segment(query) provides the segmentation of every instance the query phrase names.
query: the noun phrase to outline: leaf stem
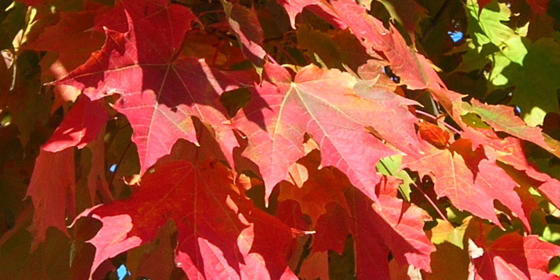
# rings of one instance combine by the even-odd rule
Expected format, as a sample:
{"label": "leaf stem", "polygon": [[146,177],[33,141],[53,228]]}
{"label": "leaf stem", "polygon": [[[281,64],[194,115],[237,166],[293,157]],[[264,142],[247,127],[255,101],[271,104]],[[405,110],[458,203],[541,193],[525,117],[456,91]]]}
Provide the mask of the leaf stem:
{"label": "leaf stem", "polygon": [[443,13],[448,7],[451,2],[450,0],[446,0],[442,5],[436,14],[431,22],[430,26],[423,32],[422,37],[422,41],[421,39],[422,44],[426,43],[427,38],[432,32],[441,18],[443,14]]}
{"label": "leaf stem", "polygon": [[225,13],[225,11],[221,9],[217,10],[211,10],[199,13],[198,16],[198,18],[202,18],[204,16],[211,14],[216,14]]}
{"label": "leaf stem", "polygon": [[451,222],[447,219],[447,218],[441,211],[433,201],[417,184],[413,183],[412,185],[417,189],[432,206],[436,211],[442,219],[449,223]]}
{"label": "leaf stem", "polygon": [[271,55],[267,53],[265,57],[272,63],[276,65],[280,65],[279,64]]}
{"label": "leaf stem", "polygon": [[447,128],[452,131],[456,134],[461,134],[461,131],[460,131],[452,126],[441,120],[437,117],[430,114],[426,112],[418,110],[414,111],[418,114],[422,115],[431,119],[442,124]]}
{"label": "leaf stem", "polygon": [[298,63],[295,58],[284,49],[283,46],[280,45],[274,42],[269,42],[268,44],[276,48],[276,51],[281,53],[295,65],[298,65]]}
{"label": "leaf stem", "polygon": [[111,177],[108,183],[108,186],[111,187],[115,177],[116,177],[117,172],[120,167],[125,155],[132,144],[132,141],[130,141],[126,147],[121,155],[121,156],[116,164],[115,170],[112,173]]}

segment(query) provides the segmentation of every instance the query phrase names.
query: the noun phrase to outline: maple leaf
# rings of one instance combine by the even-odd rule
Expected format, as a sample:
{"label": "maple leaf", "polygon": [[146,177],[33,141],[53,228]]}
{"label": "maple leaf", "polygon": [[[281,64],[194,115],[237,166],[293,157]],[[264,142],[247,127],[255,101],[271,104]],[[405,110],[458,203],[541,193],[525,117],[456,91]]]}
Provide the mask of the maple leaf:
{"label": "maple leaf", "polygon": [[83,11],[73,12],[62,12],[56,15],[60,18],[56,24],[45,28],[40,36],[25,45],[26,48],[38,50],[55,52],[59,54],[58,58],[66,69],[74,69],[90,56],[92,52],[102,46],[103,42],[103,34],[96,32],[92,29],[97,19],[107,10],[102,6]]}
{"label": "maple leaf", "polygon": [[494,1],[489,2],[490,5],[483,8],[478,5],[475,0],[468,0],[466,6],[468,12],[469,26],[468,32],[470,33],[473,38],[473,42],[476,46],[480,46],[491,43],[499,47],[505,44],[509,40],[521,37],[512,29],[501,22],[508,21],[511,15],[511,11],[505,4]]}
{"label": "maple leaf", "polygon": [[491,3],[493,1],[491,0],[478,0],[477,3],[478,1],[478,5],[479,5],[481,10],[487,5]]}
{"label": "maple leaf", "polygon": [[[365,128],[370,127],[381,137],[402,150],[412,152],[418,141],[414,132],[415,119],[405,106],[417,103],[389,92],[373,89],[366,84],[356,84],[356,80],[351,75],[335,70],[324,70],[310,64],[299,71],[293,80],[288,71],[277,65],[265,64],[265,72],[268,78],[260,86],[256,86],[252,99],[233,120],[233,125],[246,134],[248,139],[248,146],[243,152],[244,156],[256,163],[265,182],[267,199],[276,184],[287,177],[289,166],[305,155],[303,147],[304,136],[308,132],[320,146],[323,166],[334,166],[346,173],[354,185],[375,200],[374,187],[379,178],[374,171],[378,159],[398,153],[370,134]],[[388,105],[394,110],[388,111],[382,109]],[[391,119],[391,125],[384,120]]]}
{"label": "maple leaf", "polygon": [[130,199],[86,210],[81,216],[92,216],[103,223],[102,228],[89,242],[97,248],[91,270],[91,274],[106,260],[128,250],[150,242],[155,238],[158,228],[164,225],[170,219],[174,220],[178,230],[175,260],[177,266],[182,268],[189,278],[200,279],[297,279],[285,263],[290,251],[293,231],[278,220],[255,207],[251,201],[241,195],[233,184],[232,175],[224,166],[214,161],[208,161],[194,164],[187,161],[175,161],[158,166],[155,172],[144,176],[140,188]]}
{"label": "maple leaf", "polygon": [[[533,43],[529,40],[522,40],[522,48],[526,48],[526,54],[523,58],[522,66],[516,64],[512,64],[503,71],[505,76],[516,85],[511,103],[520,107],[523,119],[531,126],[541,125],[546,114],[550,112],[560,112],[557,96],[557,90],[560,89],[560,83],[556,78],[557,72],[553,70],[560,66],[560,45],[557,41],[546,38],[542,38]],[[521,73],[531,73],[531,75],[526,76]],[[504,57],[508,56],[512,53],[507,53]]]}
{"label": "maple leaf", "polygon": [[534,12],[538,15],[545,13],[548,9],[548,7],[550,0],[527,0],[527,2],[531,7]]}
{"label": "maple leaf", "polygon": [[[146,19],[137,11],[138,7],[125,14],[128,22],[128,31],[123,33],[106,29],[107,41],[101,50],[97,52],[84,64],[56,83],[71,85],[83,90],[94,101],[104,96],[119,93],[121,97],[114,106],[117,111],[127,116],[134,132],[132,140],[137,145],[142,174],[161,157],[169,153],[174,143],[179,139],[185,139],[197,144],[196,135],[191,116],[195,116],[213,126],[222,146],[226,146],[224,153],[231,156],[231,151],[237,142],[229,127],[225,124],[228,120],[227,113],[218,98],[221,93],[227,90],[238,88],[242,82],[235,76],[226,74],[210,68],[203,60],[179,57],[181,39],[190,28],[190,23],[196,19],[187,8],[179,5],[171,5],[156,15]],[[161,22],[161,18],[167,16],[167,20]]]}
{"label": "maple leaf", "polygon": [[467,279],[468,279],[469,256],[467,252],[449,243],[445,242],[436,246],[436,251],[431,254],[431,261],[432,273],[423,275],[422,279],[431,280]]}
{"label": "maple leaf", "polygon": [[329,271],[329,267],[328,252],[314,252],[303,262],[300,270],[299,277],[305,279],[315,279],[330,280]]}
{"label": "maple leaf", "polygon": [[238,38],[242,45],[242,49],[245,56],[249,59],[256,65],[260,67],[263,65],[263,60],[266,54],[265,50],[262,48],[262,44],[264,37],[263,31],[258,20],[255,10],[246,8],[236,3],[231,3],[222,1],[228,20],[230,26],[232,30]]}
{"label": "maple leaf", "polygon": [[[513,29],[503,23],[513,17],[512,12],[506,4],[494,1],[485,8],[480,10],[480,18],[478,6],[474,0],[468,0],[467,7],[469,14],[469,26],[468,31],[472,37],[477,49],[470,53],[470,60],[475,51],[474,59],[478,59],[485,56],[492,64],[492,71],[488,71],[486,75],[491,89],[515,87],[511,104],[517,105],[521,110],[522,117],[530,126],[541,125],[547,112],[558,112],[558,101],[556,97],[556,91],[560,86],[556,78],[556,74],[552,69],[557,69],[560,62],[557,58],[560,51],[560,45],[554,40],[547,38],[540,38],[533,43],[530,39],[522,36],[525,31]],[[481,68],[488,64],[486,60],[477,67]],[[486,47],[486,53],[480,53],[482,45]],[[462,70],[468,72],[472,70],[467,68]]]}
{"label": "maple leaf", "polygon": [[421,138],[425,140],[434,146],[441,149],[446,147],[448,143],[450,137],[449,133],[445,131],[436,125],[427,122],[419,123],[419,134]]}
{"label": "maple leaf", "polygon": [[102,104],[98,101],[92,101],[86,96],[82,96],[72,108],[63,121],[58,127],[48,141],[42,146],[43,150],[51,152],[57,152],[70,147],[75,147],[82,148],[96,137],[101,130],[108,119],[109,116]]}
{"label": "maple leaf", "polygon": [[94,29],[101,31],[108,29],[122,33],[128,32],[130,28],[128,17],[131,15],[136,18],[142,18],[148,21],[155,28],[156,28],[164,40],[162,44],[167,45],[167,51],[177,51],[181,44],[184,38],[184,32],[189,30],[193,21],[198,21],[198,18],[194,15],[190,9],[182,5],[170,4],[170,0],[121,0],[116,3],[113,9],[105,13],[97,19]]}
{"label": "maple leaf", "polygon": [[280,194],[277,200],[281,201],[290,199],[299,202],[303,214],[307,214],[311,219],[313,224],[317,223],[318,218],[326,212],[326,206],[333,201],[347,210],[349,209],[343,194],[345,190],[351,187],[351,184],[342,178],[341,174],[337,174],[337,170],[329,167],[318,170],[311,170],[309,177],[301,187],[297,187],[289,183],[285,182],[280,182]]}
{"label": "maple leaf", "polygon": [[504,279],[559,279],[558,275],[548,274],[548,263],[552,257],[560,254],[560,247],[540,240],[537,236],[532,235],[528,236],[522,236],[514,232],[500,237],[488,247],[484,246],[481,242],[476,243],[485,251],[482,257],[474,259],[477,279],[491,280]]}
{"label": "maple leaf", "polygon": [[[423,231],[424,221],[429,219],[427,214],[421,209],[415,206],[405,203],[401,200],[393,197],[381,195],[379,201],[379,205],[370,206],[379,217],[375,219],[369,219],[367,214],[361,217],[370,221],[364,221],[359,218],[355,221],[357,229],[357,235],[363,237],[376,227],[380,235],[376,241],[385,240],[393,255],[399,264],[409,264],[413,266],[424,270],[430,273],[430,254],[436,250]],[[372,254],[376,250],[371,250],[370,243],[366,241],[371,237],[366,237],[366,240],[360,240],[361,250],[358,248],[358,254],[364,254],[365,262],[362,267],[365,272],[370,270]],[[363,204],[364,209],[357,206],[355,216],[361,215],[361,210],[367,210]],[[381,256],[374,257],[378,262],[382,260]],[[369,273],[365,273],[364,276],[369,275]]]}
{"label": "maple leaf", "polygon": [[[551,177],[547,174],[541,172],[530,162],[525,154],[522,140],[511,137],[500,138],[492,132],[487,130],[483,131],[474,129],[469,127],[465,127],[465,131],[462,133],[462,137],[471,140],[473,144],[473,148],[484,147],[485,151],[488,156],[511,166],[517,170],[525,172],[527,176],[537,181],[534,185],[555,205],[560,207],[560,181]],[[539,131],[539,135],[525,136],[532,138],[541,136],[539,128],[533,128]]]}
{"label": "maple leaf", "polygon": [[21,0],[23,1],[19,1],[29,6],[37,6],[41,5],[45,2],[47,1],[45,0]]}
{"label": "maple leaf", "polygon": [[74,150],[71,148],[54,153],[41,150],[35,164],[27,192],[27,196],[31,196],[35,210],[32,225],[30,229],[34,234],[34,240],[32,244],[32,250],[35,250],[39,244],[45,240],[48,227],[54,227],[68,235],[65,222],[68,215],[75,211],[72,205],[68,205],[69,200],[73,202],[76,185],[75,179]]}
{"label": "maple leaf", "polygon": [[[82,11],[74,12],[61,12],[59,15],[60,18],[56,24],[45,28],[39,37],[25,45],[25,48],[37,50],[54,52],[58,54],[57,60],[52,63],[48,68],[50,75],[56,79],[62,78],[68,74],[68,71],[73,69],[81,64],[96,50],[103,44],[103,34],[96,32],[92,29],[97,18],[101,14],[107,10],[103,6]],[[51,111],[54,111],[67,101],[75,101],[80,91],[67,85],[56,85],[54,90],[55,92],[55,101]]]}
{"label": "maple leaf", "polygon": [[381,0],[380,2],[384,5],[390,14],[392,18],[399,22],[411,36],[413,38],[412,41],[414,41],[414,32],[418,31],[418,26],[417,22],[421,19],[427,17],[426,12],[427,12],[420,4],[415,1],[411,0],[402,1],[388,0]]}
{"label": "maple leaf", "polygon": [[502,105],[486,105],[472,98],[471,105],[464,102],[462,107],[463,113],[468,112],[475,112],[480,116],[481,120],[489,124],[493,128],[498,131],[502,131],[521,139],[532,142],[546,149],[549,146],[545,143],[541,128],[531,127],[529,126],[514,114],[514,108]]}
{"label": "maple leaf", "polygon": [[280,193],[277,200],[281,202],[291,200],[298,203],[302,214],[308,215],[311,219],[311,227],[315,226],[320,216],[326,213],[328,204],[332,202],[336,203],[344,209],[349,210],[344,194],[348,189],[353,187],[345,175],[335,168],[329,167],[319,168],[321,158],[318,150],[314,149],[303,158],[289,168],[289,179],[280,183]]}
{"label": "maple leaf", "polygon": [[[390,252],[400,265],[409,264],[430,272],[430,255],[435,249],[423,231],[424,221],[428,215],[419,208],[384,193],[379,194],[379,201],[375,203],[354,188],[348,191],[347,199],[350,206],[351,213],[332,202],[327,208],[328,212],[320,218],[317,225],[312,246],[312,251],[324,251],[328,249],[341,253],[344,246],[346,235],[350,233],[353,235],[356,259],[356,271],[358,278],[390,279],[388,257]],[[386,181],[379,185],[388,184],[392,185],[393,193],[398,185],[397,181]]]}
{"label": "maple leaf", "polygon": [[304,1],[290,0],[279,0],[280,4],[284,6],[290,17],[293,26],[294,28],[295,16],[305,8],[309,9],[338,28],[343,29],[349,27],[366,48],[373,48],[373,50],[383,53],[392,66],[393,72],[399,76],[402,83],[407,85],[411,89],[423,89],[428,87],[439,88],[445,87],[443,83],[433,68],[430,62],[422,55],[417,53],[410,48],[402,36],[396,30],[387,30],[381,21],[367,14],[366,9],[353,1],[349,0],[333,1],[329,3],[323,0]]}
{"label": "maple leaf", "polygon": [[321,16],[330,23],[337,27],[341,29],[345,29],[347,27],[345,23],[340,20],[337,15],[330,3],[326,0],[314,0],[310,1],[304,0],[278,0],[277,2],[282,5],[288,14],[292,28],[296,29],[295,20],[297,15],[302,12],[304,8],[306,8]]}
{"label": "maple leaf", "polygon": [[[499,200],[517,215],[523,222],[526,227],[530,228],[528,218],[522,208],[522,202],[518,195],[513,191],[517,184],[491,157],[487,158],[483,147],[472,150],[472,143],[466,139],[459,139],[451,145],[449,149],[438,149],[427,143],[421,141],[423,155],[417,159],[406,155],[403,159],[403,166],[419,172],[421,176],[431,174],[434,180],[434,187],[438,197],[447,197],[458,209],[468,211],[482,218],[490,220],[496,224],[501,225],[495,213],[493,201]],[[480,201],[479,197],[488,198]]]}
{"label": "maple leaf", "polygon": [[[423,9],[417,0],[356,0],[196,1],[157,0],[79,1],[22,0],[0,2],[0,152],[0,196],[6,201],[0,211],[0,275],[7,279],[102,279],[120,274],[122,261],[132,278],[247,279],[450,279],[557,279],[559,247],[538,240],[556,242],[559,229],[554,217],[560,205],[559,165],[560,143],[557,91],[560,50],[554,31],[553,3],[548,0],[502,1],[498,0],[439,1],[420,4],[436,18],[423,21]],[[425,198],[447,197],[427,204],[411,186],[416,173],[433,178]],[[423,122],[408,95],[424,102],[426,92],[438,101],[427,106],[435,111],[421,114],[439,126]],[[123,186],[122,178],[139,172],[145,177],[136,185]],[[99,202],[105,203],[84,212],[69,231],[66,224],[80,210]],[[435,221],[421,208],[447,210]],[[438,76],[439,71],[456,91],[450,91]],[[459,43],[454,32],[469,33]],[[114,109],[119,113],[110,120],[107,113]],[[506,103],[515,104],[520,119]],[[68,100],[75,103],[58,111]],[[415,33],[424,35],[422,40],[414,40]],[[61,81],[45,85],[54,77]]]}

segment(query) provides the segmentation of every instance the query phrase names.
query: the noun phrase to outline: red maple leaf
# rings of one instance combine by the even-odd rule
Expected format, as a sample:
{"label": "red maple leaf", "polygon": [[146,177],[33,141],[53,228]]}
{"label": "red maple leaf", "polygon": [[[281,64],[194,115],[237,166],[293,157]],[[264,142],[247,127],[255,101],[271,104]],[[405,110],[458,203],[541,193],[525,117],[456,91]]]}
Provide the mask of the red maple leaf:
{"label": "red maple leaf", "polygon": [[472,98],[471,105],[463,102],[463,108],[469,110],[467,111],[475,112],[480,116],[481,120],[490,125],[494,130],[504,132],[521,139],[532,142],[546,149],[548,148],[548,145],[546,144],[540,128],[528,126],[522,119],[514,114],[514,108],[509,106],[501,105],[490,105],[484,104]]}
{"label": "red maple leaf", "polygon": [[[351,209],[350,213],[339,205],[334,203],[329,204],[327,213],[322,216],[317,225],[317,232],[314,236],[312,250],[317,251],[333,250],[341,254],[348,233],[353,235],[356,260],[356,272],[359,279],[391,279],[390,275],[388,258],[390,252],[400,265],[409,264],[426,271],[431,271],[430,264],[430,254],[436,250],[423,231],[424,221],[428,216],[422,209],[384,193],[380,193],[378,202],[374,203],[360,192],[354,189],[347,192],[348,203]],[[388,184],[394,187],[398,186],[398,182],[391,180],[384,180],[378,185],[378,190],[384,188]]]}
{"label": "red maple leaf", "polygon": [[56,24],[45,28],[39,37],[25,45],[26,48],[38,50],[55,52],[59,54],[58,59],[61,61],[65,68],[70,70],[75,68],[81,64],[96,50],[103,44],[103,35],[92,29],[96,21],[107,10],[105,6],[93,6],[86,10],[77,12],[62,12],[58,14],[60,18]]}
{"label": "red maple leaf", "polygon": [[481,10],[487,5],[491,3],[493,1],[491,0],[478,0],[479,8]]}
{"label": "red maple leaf", "polygon": [[473,260],[476,268],[476,279],[486,280],[509,279],[546,279],[551,280],[560,278],[556,275],[548,272],[548,262],[555,256],[560,255],[560,247],[540,240],[538,237],[533,235],[524,237],[515,232],[504,235],[499,238],[489,246],[486,246],[481,239],[478,245],[484,250],[484,254],[480,257]]}
{"label": "red maple leaf", "polygon": [[290,19],[290,23],[292,28],[296,29],[295,20],[297,15],[302,12],[305,7],[320,16],[338,28],[345,29],[347,26],[341,21],[339,19],[331,4],[326,0],[314,0],[310,1],[306,0],[278,0],[279,4],[282,5],[287,12]]}
{"label": "red maple leaf", "polygon": [[82,148],[96,137],[101,130],[108,119],[109,116],[102,104],[98,101],[92,101],[86,96],[82,96],[72,108],[47,142],[43,145],[42,149],[51,152],[57,152],[65,149],[69,147],[75,147]]}
{"label": "red maple leaf", "polygon": [[[98,17],[107,11],[106,6],[90,5],[87,10],[76,12],[62,12],[58,14],[60,18],[57,23],[44,29],[40,36],[25,45],[26,48],[57,53],[58,57],[47,69],[51,76],[56,79],[62,78],[68,74],[68,72],[83,63],[93,52],[103,45],[103,34],[92,29]],[[55,93],[55,102],[53,105],[52,111],[56,110],[63,104],[68,101],[75,101],[80,92],[75,88],[65,85],[56,85],[54,89]]]}
{"label": "red maple leaf", "polygon": [[[278,65],[266,64],[265,69],[266,78],[261,85],[254,87],[256,91],[248,105],[234,118],[233,124],[247,135],[248,145],[242,154],[256,163],[265,182],[267,199],[275,184],[286,178],[289,166],[305,155],[303,147],[304,138],[307,132],[320,146],[323,166],[334,166],[347,174],[353,184],[374,200],[374,187],[379,179],[373,168],[380,158],[398,153],[368,132],[370,131],[403,151],[414,153],[417,140],[414,130],[415,117],[408,111],[407,106],[417,103],[392,93],[372,88],[365,83],[357,84],[356,79],[350,75],[336,70],[326,70],[310,65],[298,71],[294,79],[287,70]],[[388,105],[393,110],[384,110]]]}
{"label": "red maple leaf", "polygon": [[262,45],[264,38],[264,34],[256,13],[254,9],[249,9],[237,3],[231,3],[223,1],[222,3],[227,16],[230,27],[237,37],[242,45],[242,49],[245,56],[252,61],[255,65],[262,66],[266,51],[263,49]]}
{"label": "red maple leaf", "polygon": [[106,260],[128,250],[150,242],[155,238],[158,229],[170,219],[174,220],[178,228],[177,246],[175,252],[175,264],[182,268],[190,279],[298,279],[287,266],[286,261],[290,254],[293,233],[292,229],[254,206],[252,201],[243,196],[239,189],[233,183],[233,174],[224,166],[214,161],[195,163],[184,161],[175,161],[156,166],[156,172],[143,176],[140,188],[130,199],[87,210],[82,216],[90,215],[103,223],[102,228],[89,242],[96,247],[91,274]]}
{"label": "red maple leaf", "polygon": [[[302,213],[310,217],[313,224],[317,222],[318,218],[326,212],[326,208],[329,203],[334,202],[348,210],[349,208],[344,197],[344,193],[348,188],[352,187],[346,178],[337,170],[333,168],[327,167],[320,170],[309,170],[309,178],[301,187],[285,182],[280,183],[280,194],[278,199],[281,201],[286,200],[293,200],[299,202]],[[291,178],[292,173],[289,174]]]}
{"label": "red maple leaf", "polygon": [[536,14],[539,15],[547,12],[550,0],[527,0],[527,2],[531,7]]}
{"label": "red maple leaf", "polygon": [[39,156],[37,157],[27,192],[27,195],[32,197],[35,212],[32,225],[30,229],[34,234],[34,239],[31,250],[35,250],[39,244],[45,240],[48,227],[55,227],[67,235],[66,218],[72,215],[75,210],[73,204],[68,205],[68,201],[73,201],[76,186],[74,158],[74,150],[71,148],[56,153],[40,150]]}
{"label": "red maple leaf", "polygon": [[[142,7],[123,1],[128,29],[125,33],[106,29],[107,41],[101,50],[93,54],[87,62],[56,83],[71,85],[83,90],[93,100],[117,93],[122,97],[114,104],[115,109],[127,117],[134,131],[132,139],[138,147],[142,174],[162,156],[169,154],[174,143],[181,138],[196,143],[196,135],[192,120],[192,115],[212,125],[228,159],[231,157],[231,151],[237,143],[231,130],[227,125],[228,120],[227,113],[218,98],[224,91],[240,87],[246,77],[241,78],[212,69],[202,60],[180,57],[182,39],[190,27],[191,22],[196,19],[188,9],[179,5],[171,5],[157,11],[154,16],[145,19]],[[113,22],[116,27],[120,24]]]}
{"label": "red maple leaf", "polygon": [[369,15],[364,7],[351,0],[342,0],[329,2],[322,0],[305,1],[295,0],[279,0],[280,4],[287,10],[293,26],[295,16],[305,8],[309,9],[336,27],[341,29],[350,28],[355,35],[366,48],[374,50],[383,54],[391,64],[392,71],[400,77],[402,83],[407,85],[410,89],[439,88],[445,88],[443,83],[428,60],[424,56],[413,51],[406,43],[405,39],[395,30],[389,30],[384,27],[383,22]]}
{"label": "red maple leaf", "polygon": [[[419,172],[421,176],[428,174],[434,178],[434,187],[438,197],[447,197],[459,209],[468,211],[482,218],[490,220],[496,224],[501,225],[495,213],[493,201],[498,200],[508,207],[522,220],[526,227],[530,228],[527,216],[522,207],[522,201],[514,190],[517,184],[504,170],[497,165],[495,159],[486,156],[483,147],[473,150],[471,142],[466,139],[459,139],[451,145],[449,149],[438,149],[427,143],[421,141],[423,154],[419,159],[408,156],[403,158],[403,166]],[[482,201],[480,197],[486,197]]]}
{"label": "red maple leaf", "polygon": [[[534,164],[530,162],[525,154],[522,140],[517,138],[510,137],[500,138],[492,131],[479,129],[479,130],[469,127],[465,127],[462,133],[463,138],[471,139],[474,149],[484,146],[487,155],[499,161],[511,166],[517,170],[525,172],[527,176],[537,181],[534,186],[538,186],[538,190],[544,194],[556,207],[560,207],[560,181],[546,174],[539,171]],[[538,131],[538,135],[530,135],[524,136],[525,139],[542,136],[539,128],[533,128]]]}
{"label": "red maple leaf", "polygon": [[423,122],[418,124],[419,130],[418,132],[422,139],[426,140],[429,143],[438,148],[442,149],[446,147],[448,143],[450,138],[450,134],[436,125],[427,122]]}

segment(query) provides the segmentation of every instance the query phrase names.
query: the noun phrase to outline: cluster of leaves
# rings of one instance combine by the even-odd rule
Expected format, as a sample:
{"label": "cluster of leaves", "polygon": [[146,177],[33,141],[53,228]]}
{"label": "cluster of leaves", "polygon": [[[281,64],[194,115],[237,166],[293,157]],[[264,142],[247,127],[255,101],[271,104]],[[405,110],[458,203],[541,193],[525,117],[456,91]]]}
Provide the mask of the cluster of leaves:
{"label": "cluster of leaves", "polygon": [[0,3],[0,194],[3,202],[0,211],[0,273],[3,279],[117,279],[116,269],[125,267],[131,279],[557,279],[560,269],[560,95],[560,0],[433,0],[329,0],[200,1],[194,0],[25,0]]}

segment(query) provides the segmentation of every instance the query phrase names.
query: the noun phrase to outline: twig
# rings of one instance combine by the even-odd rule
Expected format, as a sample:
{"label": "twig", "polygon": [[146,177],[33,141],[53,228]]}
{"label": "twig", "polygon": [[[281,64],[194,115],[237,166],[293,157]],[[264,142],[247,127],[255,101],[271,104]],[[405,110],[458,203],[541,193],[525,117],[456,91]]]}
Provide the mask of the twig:
{"label": "twig", "polygon": [[460,131],[452,126],[443,121],[440,120],[436,117],[426,112],[418,110],[416,110],[416,113],[427,117],[442,124],[446,127],[452,131],[457,134],[461,134],[461,131]]}
{"label": "twig", "polygon": [[431,22],[430,26],[428,27],[422,35],[422,41],[421,39],[422,44],[426,43],[427,38],[431,33],[432,32],[439,21],[440,20],[443,13],[448,7],[451,1],[450,0],[446,0],[436,14]]}
{"label": "twig", "polygon": [[117,172],[121,164],[124,159],[124,157],[128,150],[132,144],[132,142],[131,140],[125,149],[124,149],[123,153],[122,153],[120,158],[116,164],[116,166],[114,172],[112,172],[112,175],[108,183],[108,186],[112,186],[112,182],[113,182],[115,177],[116,177]]}
{"label": "twig", "polygon": [[428,196],[417,184],[413,183],[412,185],[417,189],[432,206],[436,211],[442,219],[449,223],[451,222],[446,218],[434,202]]}

